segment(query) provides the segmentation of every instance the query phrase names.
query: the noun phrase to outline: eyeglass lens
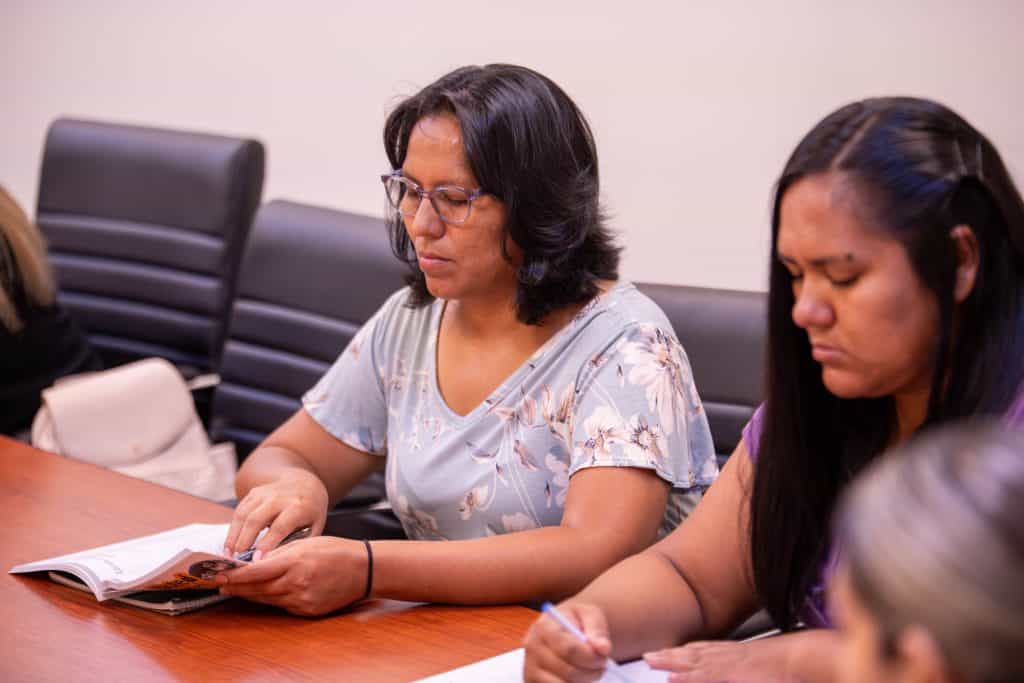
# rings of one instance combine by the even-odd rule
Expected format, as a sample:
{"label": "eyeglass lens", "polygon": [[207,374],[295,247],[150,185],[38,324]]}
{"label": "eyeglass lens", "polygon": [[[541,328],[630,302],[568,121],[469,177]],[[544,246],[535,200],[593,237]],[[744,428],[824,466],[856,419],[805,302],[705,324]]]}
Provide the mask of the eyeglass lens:
{"label": "eyeglass lens", "polygon": [[435,210],[444,221],[451,222],[463,222],[468,218],[470,206],[470,200],[468,192],[462,188],[442,186],[428,192],[415,187],[406,179],[398,177],[391,177],[384,182],[390,203],[404,215],[411,216],[416,214],[423,196],[429,197]]}

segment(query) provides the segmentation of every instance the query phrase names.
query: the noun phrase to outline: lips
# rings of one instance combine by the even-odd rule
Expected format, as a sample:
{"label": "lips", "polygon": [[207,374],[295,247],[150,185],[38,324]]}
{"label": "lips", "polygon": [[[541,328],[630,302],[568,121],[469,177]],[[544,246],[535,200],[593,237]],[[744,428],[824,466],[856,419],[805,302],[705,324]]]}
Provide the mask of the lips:
{"label": "lips", "polygon": [[818,362],[824,365],[837,363],[842,359],[844,352],[837,347],[818,343],[812,343],[812,357]]}
{"label": "lips", "polygon": [[451,265],[452,261],[439,256],[430,252],[417,253],[418,259],[418,263],[421,270],[428,275],[442,270]]}

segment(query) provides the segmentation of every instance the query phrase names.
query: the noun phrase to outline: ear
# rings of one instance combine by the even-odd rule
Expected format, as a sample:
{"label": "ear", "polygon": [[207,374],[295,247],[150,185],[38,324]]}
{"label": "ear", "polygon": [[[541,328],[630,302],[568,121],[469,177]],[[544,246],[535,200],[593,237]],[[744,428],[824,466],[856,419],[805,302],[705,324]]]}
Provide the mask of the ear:
{"label": "ear", "polygon": [[905,674],[901,679],[917,683],[946,683],[953,680],[945,659],[934,637],[923,627],[916,625],[905,627],[898,637],[896,644],[899,659],[903,664],[902,669]]}
{"label": "ear", "polygon": [[968,225],[957,225],[950,232],[950,238],[954,243],[957,258],[956,277],[954,288],[954,299],[957,304],[961,303],[970,295],[975,285],[977,274],[980,264],[980,256],[977,238],[973,230]]}

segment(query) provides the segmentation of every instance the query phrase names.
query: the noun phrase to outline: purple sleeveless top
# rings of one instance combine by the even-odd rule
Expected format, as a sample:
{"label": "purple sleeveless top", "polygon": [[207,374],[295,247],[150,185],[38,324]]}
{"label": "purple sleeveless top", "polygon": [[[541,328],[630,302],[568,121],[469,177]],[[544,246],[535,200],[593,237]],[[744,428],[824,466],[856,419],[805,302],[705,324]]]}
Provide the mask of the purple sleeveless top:
{"label": "purple sleeveless top", "polygon": [[[834,547],[820,569],[818,581],[811,587],[804,606],[799,615],[802,622],[809,628],[830,628],[832,623],[828,613],[825,588],[838,563],[839,554]],[[750,420],[742,430],[742,440],[753,463],[757,461],[760,439],[763,429],[763,402],[755,411]],[[1024,393],[1021,393],[1006,415],[1006,421],[1013,425],[1024,426]]]}

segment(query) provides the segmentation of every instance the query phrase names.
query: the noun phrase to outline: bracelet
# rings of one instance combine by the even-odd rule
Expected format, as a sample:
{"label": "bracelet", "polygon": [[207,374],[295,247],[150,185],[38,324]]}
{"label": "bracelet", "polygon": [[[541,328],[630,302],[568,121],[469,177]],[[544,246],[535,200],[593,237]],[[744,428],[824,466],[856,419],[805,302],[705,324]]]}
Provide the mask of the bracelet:
{"label": "bracelet", "polygon": [[371,594],[373,579],[373,555],[370,542],[366,539],[362,539],[366,549],[368,566],[367,567],[366,587],[363,595],[357,602],[368,599]]}

